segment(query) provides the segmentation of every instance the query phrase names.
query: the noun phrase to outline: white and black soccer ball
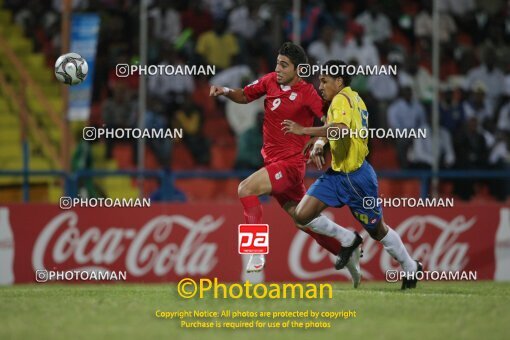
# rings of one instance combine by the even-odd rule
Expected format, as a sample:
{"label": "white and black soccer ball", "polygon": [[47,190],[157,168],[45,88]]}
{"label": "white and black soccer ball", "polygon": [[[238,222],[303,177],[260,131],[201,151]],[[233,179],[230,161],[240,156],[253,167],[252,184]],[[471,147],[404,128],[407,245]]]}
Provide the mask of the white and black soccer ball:
{"label": "white and black soccer ball", "polygon": [[75,85],[79,84],[84,81],[87,75],[88,71],[88,65],[85,59],[76,53],[68,53],[63,55],[58,58],[55,64],[55,75],[57,79],[61,82],[65,84],[71,85]]}

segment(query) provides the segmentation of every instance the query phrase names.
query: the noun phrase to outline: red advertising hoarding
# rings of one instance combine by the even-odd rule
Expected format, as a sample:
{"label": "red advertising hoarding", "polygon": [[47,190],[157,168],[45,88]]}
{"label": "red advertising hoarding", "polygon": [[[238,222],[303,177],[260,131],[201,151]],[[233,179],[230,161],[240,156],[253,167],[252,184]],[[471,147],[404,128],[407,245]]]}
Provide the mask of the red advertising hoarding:
{"label": "red advertising hoarding", "polygon": [[[94,270],[127,271],[127,282],[174,282],[184,277],[216,277],[223,281],[235,282],[245,279],[242,259],[238,252],[238,225],[244,222],[240,204],[154,204],[149,208],[76,208],[62,211],[57,205],[43,204],[16,204],[0,206],[0,279],[18,283],[35,282],[35,270]],[[510,280],[510,208],[502,205],[465,204],[451,208],[385,208],[385,221],[399,233],[413,257],[421,260],[426,270],[453,271],[477,271],[477,278],[489,280]],[[336,271],[333,267],[335,257],[322,248],[306,234],[294,227],[289,216],[275,203],[264,205],[264,222],[270,226],[269,249],[264,277],[266,281],[340,281],[350,279],[346,270]],[[362,231],[364,256],[360,259],[364,280],[384,280],[386,270],[399,268],[398,264],[385,252],[380,244]],[[343,226],[361,231],[360,227],[347,209],[328,209],[325,214]]]}

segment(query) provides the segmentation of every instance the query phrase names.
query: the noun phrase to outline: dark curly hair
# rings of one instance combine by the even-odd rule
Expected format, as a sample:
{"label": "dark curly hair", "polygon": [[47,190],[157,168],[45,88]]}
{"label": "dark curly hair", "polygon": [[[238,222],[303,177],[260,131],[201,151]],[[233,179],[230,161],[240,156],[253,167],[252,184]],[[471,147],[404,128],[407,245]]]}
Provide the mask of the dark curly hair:
{"label": "dark curly hair", "polygon": [[[350,86],[352,76],[347,73],[346,70],[347,65],[344,61],[340,60],[329,60],[324,64],[324,68],[325,72],[323,74],[327,75],[333,78],[342,78],[345,86]],[[334,70],[335,72],[331,72]],[[338,70],[338,74],[336,71]]]}
{"label": "dark curly hair", "polygon": [[278,52],[279,55],[282,55],[288,57],[291,62],[293,63],[296,69],[299,64],[303,64],[308,63],[308,59],[306,54],[303,48],[302,47],[291,42],[285,42],[280,48]]}

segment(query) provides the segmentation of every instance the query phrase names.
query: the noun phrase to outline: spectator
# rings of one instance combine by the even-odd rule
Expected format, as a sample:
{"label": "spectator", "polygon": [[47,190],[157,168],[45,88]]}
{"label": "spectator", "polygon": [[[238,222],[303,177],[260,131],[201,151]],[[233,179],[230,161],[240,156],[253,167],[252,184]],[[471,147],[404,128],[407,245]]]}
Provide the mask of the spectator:
{"label": "spectator", "polygon": [[135,32],[129,21],[129,17],[123,15],[122,12],[113,12],[112,14],[108,15],[106,20],[100,24],[100,35],[102,39],[100,38],[99,44],[103,43],[104,48],[109,60],[116,60],[121,54],[128,53],[127,58],[130,59],[132,55],[131,51],[133,50],[132,42],[125,37],[136,33]]}
{"label": "spectator", "polygon": [[[299,25],[301,45],[305,48],[313,41],[317,39],[319,26],[319,20],[322,12],[320,6],[313,0],[303,0],[301,6],[300,21]],[[286,15],[284,21],[284,29],[285,39],[291,41],[295,40],[294,33],[294,16],[292,10],[289,10]]]}
{"label": "spectator", "polygon": [[442,12],[451,14],[457,18],[460,18],[468,15],[472,12],[476,10],[476,0],[443,0],[438,2],[439,10]]}
{"label": "spectator", "polygon": [[494,16],[501,12],[507,2],[503,0],[494,0],[490,1],[477,1],[478,9],[478,11],[486,17],[489,17]]}
{"label": "spectator", "polygon": [[[419,39],[423,38],[427,39],[431,39],[433,31],[432,6],[432,0],[423,0],[422,3],[423,8],[416,17],[414,25],[414,30],[415,36]],[[452,38],[457,31],[457,28],[454,20],[449,14],[445,13],[439,13],[439,39],[441,43],[446,43],[450,42]]]}
{"label": "spectator", "polygon": [[[411,146],[408,152],[408,161],[410,168],[419,169],[432,169],[434,162],[433,137],[431,122],[432,114],[427,114],[427,121],[418,128],[423,129],[428,132],[425,138],[415,138],[412,142]],[[455,162],[455,154],[451,135],[447,129],[440,127],[439,134],[439,141],[438,145],[439,149],[439,168],[449,168],[453,166]]]}
{"label": "spectator", "polygon": [[[169,110],[174,110],[176,106],[183,102],[184,98],[193,92],[195,88],[194,80],[192,76],[188,74],[175,74],[171,76],[168,76],[164,74],[159,74],[148,77],[148,91],[150,94],[166,104]],[[168,44],[163,48],[161,60],[159,61],[159,65],[163,65],[184,66],[184,59],[176,53],[172,46]]]}
{"label": "spectator", "polygon": [[[455,168],[460,170],[483,169],[487,168],[487,161],[488,151],[485,136],[481,133],[477,116],[469,116],[461,130],[454,140],[455,152],[457,154]],[[462,200],[469,200],[474,193],[474,185],[477,179],[471,178],[467,179],[459,179],[454,181],[454,193],[459,196]]]}
{"label": "spectator", "polygon": [[368,7],[368,9],[361,13],[356,19],[357,23],[363,26],[365,34],[365,36],[373,41],[377,44],[382,44],[388,40],[392,35],[392,30],[391,23],[389,19],[382,11],[381,5],[373,1]]}
{"label": "spectator", "polygon": [[369,38],[364,36],[364,30],[362,26],[353,22],[350,26],[350,31],[353,35],[353,39],[349,40],[344,48],[345,50],[343,55],[346,60],[357,59],[360,65],[379,65],[380,63],[379,53],[376,47],[373,42]]}
{"label": "spectator", "polygon": [[[120,77],[117,75],[118,69],[116,65],[120,64],[131,64],[127,51],[123,51],[115,60],[114,58],[115,65],[114,65],[110,65],[107,82],[108,84],[108,88],[112,89],[121,83],[125,85],[125,88],[130,94],[138,91],[139,83],[139,76],[135,74],[129,74],[128,76],[124,76]],[[100,73],[98,78],[102,76]]]}
{"label": "spectator", "polygon": [[14,22],[18,25],[22,27],[24,32],[33,32],[37,29],[48,29],[53,22],[57,20],[57,14],[53,11],[49,9],[45,8],[44,4],[39,1],[35,0],[29,0],[14,16]]}
{"label": "spectator", "polygon": [[503,103],[498,115],[497,126],[498,129],[507,132],[505,133],[510,133],[510,76],[507,76],[506,80],[504,97],[503,98]]}
{"label": "spectator", "polygon": [[200,108],[203,113],[205,117],[217,116],[221,114],[217,100],[213,97],[210,96],[210,85],[209,81],[205,75],[199,75],[195,80],[195,90],[192,95],[192,99],[194,104]]}
{"label": "spectator", "polygon": [[232,63],[235,56],[239,53],[239,49],[236,37],[232,34],[226,31],[226,24],[225,20],[216,20],[214,26],[214,30],[203,33],[199,36],[196,47],[196,51],[204,61],[211,65],[215,65],[217,69],[221,70],[229,67]]}
{"label": "spectator", "polygon": [[228,12],[231,10],[234,5],[234,1],[232,0],[203,0],[203,3],[212,15],[215,20],[225,20],[227,17]]}
{"label": "spectator", "polygon": [[489,105],[485,99],[486,95],[486,88],[484,84],[479,82],[479,83],[474,84],[469,99],[464,102],[463,107],[466,116],[469,117],[475,116],[478,122],[482,125],[486,121],[492,117],[492,111]]}
{"label": "spectator", "polygon": [[[103,123],[109,128],[131,128],[135,126],[136,108],[136,102],[131,99],[125,83],[120,82],[115,84],[113,88],[112,87],[113,96],[109,98],[103,103],[102,112]],[[114,138],[106,138],[106,158],[111,159],[114,145],[119,140]],[[134,158],[133,163],[136,163],[136,158]]]}
{"label": "spectator", "polygon": [[256,123],[257,113],[264,109],[264,99],[260,98],[256,100],[244,105],[242,105],[229,101],[226,104],[226,116],[230,126],[234,132],[237,138],[238,138],[247,130],[253,127]]}
{"label": "spectator", "polygon": [[[367,84],[369,93],[366,103],[372,107],[371,112],[379,113],[377,115],[371,114],[369,119],[375,122],[377,127],[387,128],[387,120],[385,115],[391,102],[397,98],[399,87],[399,80],[396,75],[386,74],[382,74],[380,75],[372,75],[368,77]],[[403,56],[399,53],[392,52],[388,56],[388,62],[394,64],[398,67],[403,61]]]}
{"label": "spectator", "polygon": [[261,152],[263,142],[262,135],[263,111],[259,111],[256,115],[255,124],[240,134],[238,140],[237,147],[237,153],[235,165],[235,169],[244,170],[252,170],[259,169],[263,164],[263,160]]}
{"label": "spectator", "polygon": [[[423,107],[419,101],[413,98],[412,89],[410,84],[402,84],[400,92],[400,97],[393,102],[388,109],[388,126],[392,129],[404,130],[405,129],[416,129],[426,124],[425,119],[425,112]],[[399,163],[402,168],[408,168],[407,153],[412,141],[411,139],[405,138],[400,138],[395,140],[395,141]]]}
{"label": "spectator", "polygon": [[153,20],[154,24],[151,34],[162,41],[169,43],[174,43],[180,35],[182,29],[180,15],[175,9],[175,5],[165,0],[158,0],[153,7],[149,10],[148,15],[149,19]]}
{"label": "spectator", "polygon": [[[83,171],[92,170],[94,167],[94,158],[92,154],[92,145],[95,141],[86,140],[82,138],[82,131],[79,131],[75,139],[79,141],[72,155],[71,164],[71,171],[75,172],[78,171]],[[92,177],[79,177],[78,182],[78,190],[79,196],[84,198],[97,197],[106,197],[99,186],[97,186]]]}
{"label": "spectator", "polygon": [[[72,0],[71,3],[71,9],[74,11],[79,11],[86,10],[89,5],[89,0]],[[52,5],[53,9],[60,13],[63,11],[63,2],[60,0],[52,0]]]}
{"label": "spectator", "polygon": [[[368,76],[361,74],[357,74],[352,77],[352,78],[350,87],[354,90],[361,94],[366,94],[368,91]],[[348,65],[352,65],[356,67],[356,69],[359,65],[357,59],[352,59],[348,60]]]}
{"label": "spectator", "polygon": [[510,22],[507,14],[507,19],[508,23],[506,23],[501,19],[495,19],[487,29],[487,35],[483,43],[478,46],[479,50],[482,51],[482,54],[490,53],[494,52],[494,57],[496,61],[496,67],[502,70],[507,69],[508,64],[508,60],[510,60],[510,46],[508,40],[508,36],[505,36],[505,28]]}
{"label": "spectator", "polygon": [[[475,68],[478,63],[477,60],[476,54],[473,48],[467,47],[469,48],[459,48],[457,51],[458,72],[457,76],[464,77],[464,79],[471,69]],[[462,84],[464,90],[467,90],[469,88],[466,86],[467,82],[467,78]]]}
{"label": "spectator", "polygon": [[[145,116],[145,127],[149,129],[158,129],[163,130],[169,128],[169,124],[165,115],[165,109],[160,100],[152,96],[149,96],[147,102],[147,110]],[[165,138],[152,138],[147,140],[147,144],[154,153],[159,164],[164,170],[169,170],[172,144],[171,139]]]}
{"label": "spectator", "polygon": [[209,164],[210,158],[210,148],[209,141],[203,136],[203,113],[193,102],[190,96],[187,96],[184,102],[175,113],[174,127],[183,129],[183,141],[191,153],[197,163],[204,166]]}
{"label": "spectator", "polygon": [[483,57],[483,63],[479,66],[469,71],[466,84],[467,88],[470,89],[474,86],[480,83],[484,86],[488,102],[489,116],[492,117],[493,115],[492,109],[496,106],[504,85],[504,74],[496,65],[497,62],[495,50],[491,48],[485,50]]}
{"label": "spectator", "polygon": [[389,102],[396,98],[398,94],[399,86],[397,79],[391,75],[380,74],[382,75],[371,75],[368,80],[368,87],[371,94],[376,99],[381,102]]}
{"label": "spectator", "polygon": [[[424,103],[430,104],[432,102],[433,92],[433,78],[429,71],[424,67],[419,65],[419,60],[417,56],[411,56],[406,59],[405,69],[404,73],[412,78],[413,93],[414,93],[417,99]],[[401,72],[400,76],[403,74]]]}
{"label": "spectator", "polygon": [[[459,75],[459,69],[458,60],[456,56],[456,47],[451,45],[446,45],[440,49],[440,72],[439,70],[441,80],[445,80],[452,76]],[[430,69],[426,66],[427,71]]]}
{"label": "spectator", "polygon": [[440,101],[439,105],[440,119],[440,125],[448,130],[452,135],[456,135],[459,129],[463,126],[465,117],[463,107],[454,97],[454,92],[455,88],[449,84],[442,84],[440,87]]}
{"label": "spectator", "polygon": [[181,13],[181,22],[183,28],[188,28],[192,30],[192,35],[194,42],[202,34],[212,29],[214,22],[212,16],[209,11],[205,10],[201,0],[189,0],[188,8]]}
{"label": "spectator", "polygon": [[230,12],[228,19],[229,31],[235,34],[239,37],[243,39],[253,39],[255,36],[262,23],[258,15],[259,4],[255,2],[247,2],[246,4],[235,8]]}
{"label": "spectator", "polygon": [[477,20],[477,0],[443,0],[438,2],[440,12],[448,13],[453,16],[460,31],[468,36],[477,44],[481,39],[482,21]]}
{"label": "spectator", "polygon": [[331,26],[336,30],[343,34],[346,30],[346,24],[348,20],[349,15],[342,10],[342,4],[336,0],[324,0],[324,6],[319,18],[318,22],[322,25],[327,25]]}
{"label": "spectator", "polygon": [[[264,98],[259,98],[249,103],[242,105],[229,100],[225,105],[226,118],[237,139],[239,139],[244,132],[255,126],[258,112],[264,111]],[[253,77],[252,76],[248,76],[240,80],[240,83],[236,84],[235,88],[244,88]],[[219,80],[215,84],[226,84]],[[230,87],[230,86],[227,82],[227,86]]]}
{"label": "spectator", "polygon": [[308,49],[308,54],[315,59],[318,63],[323,64],[329,60],[338,59],[343,60],[344,56],[341,45],[335,39],[335,31],[333,26],[326,25],[322,27],[320,39],[315,41],[311,43]]}
{"label": "spectator", "polygon": [[[510,133],[506,131],[499,131],[496,136],[496,140],[494,145],[491,149],[488,162],[489,162],[490,169],[504,171],[510,170]],[[489,181],[489,188],[492,195],[496,197],[500,201],[505,201],[510,194],[510,179],[506,178],[496,178]]]}

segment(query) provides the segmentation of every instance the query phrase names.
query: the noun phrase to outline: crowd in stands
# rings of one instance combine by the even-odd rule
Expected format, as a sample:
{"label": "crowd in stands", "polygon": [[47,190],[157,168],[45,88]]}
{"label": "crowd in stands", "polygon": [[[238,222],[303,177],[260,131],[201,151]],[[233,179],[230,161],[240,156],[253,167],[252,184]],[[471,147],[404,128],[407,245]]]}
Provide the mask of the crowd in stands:
{"label": "crowd in stands", "polygon": [[[226,119],[238,151],[234,167],[241,169],[256,169],[263,163],[259,151],[262,143],[260,135],[263,107],[261,100],[242,106],[220,99],[211,98],[208,94],[210,84],[232,87],[241,87],[275,68],[276,50],[282,42],[293,39],[292,1],[204,0],[152,0],[149,6],[149,35],[148,52],[149,64],[211,64],[216,66],[216,74],[212,79],[202,76],[153,76],[148,79],[149,117],[146,124],[184,128],[183,142],[198,165],[207,167],[211,159],[210,148],[215,142],[203,129],[208,119]],[[301,7],[300,37],[302,45],[313,62],[322,63],[330,59],[340,59],[354,65],[398,65],[397,75],[355,76],[351,85],[366,102],[370,116],[370,126],[386,128],[430,128],[433,96],[432,57],[432,0],[302,0]],[[510,2],[502,0],[441,0],[440,5],[439,31],[440,51],[440,167],[444,169],[510,169]],[[115,76],[115,64],[136,62],[138,54],[139,0],[73,0],[73,11],[98,12],[101,20],[94,84],[93,104],[101,106],[102,121],[111,126],[131,126],[135,124],[137,112],[135,105],[139,79],[135,77],[119,78]],[[58,0],[4,0],[5,6],[13,11],[15,21],[24,27],[27,35],[33,38],[36,47],[54,61],[60,53],[60,17],[62,2]],[[397,154],[398,166],[403,169],[430,169],[434,161],[432,154],[432,132],[424,139],[399,139],[391,142]],[[170,167],[172,145],[162,141],[152,146],[162,167]],[[504,199],[509,193],[508,180],[485,180],[495,198]],[[473,195],[475,179],[455,180],[455,193],[465,200]],[[110,157],[114,145],[108,144],[106,157]]]}

